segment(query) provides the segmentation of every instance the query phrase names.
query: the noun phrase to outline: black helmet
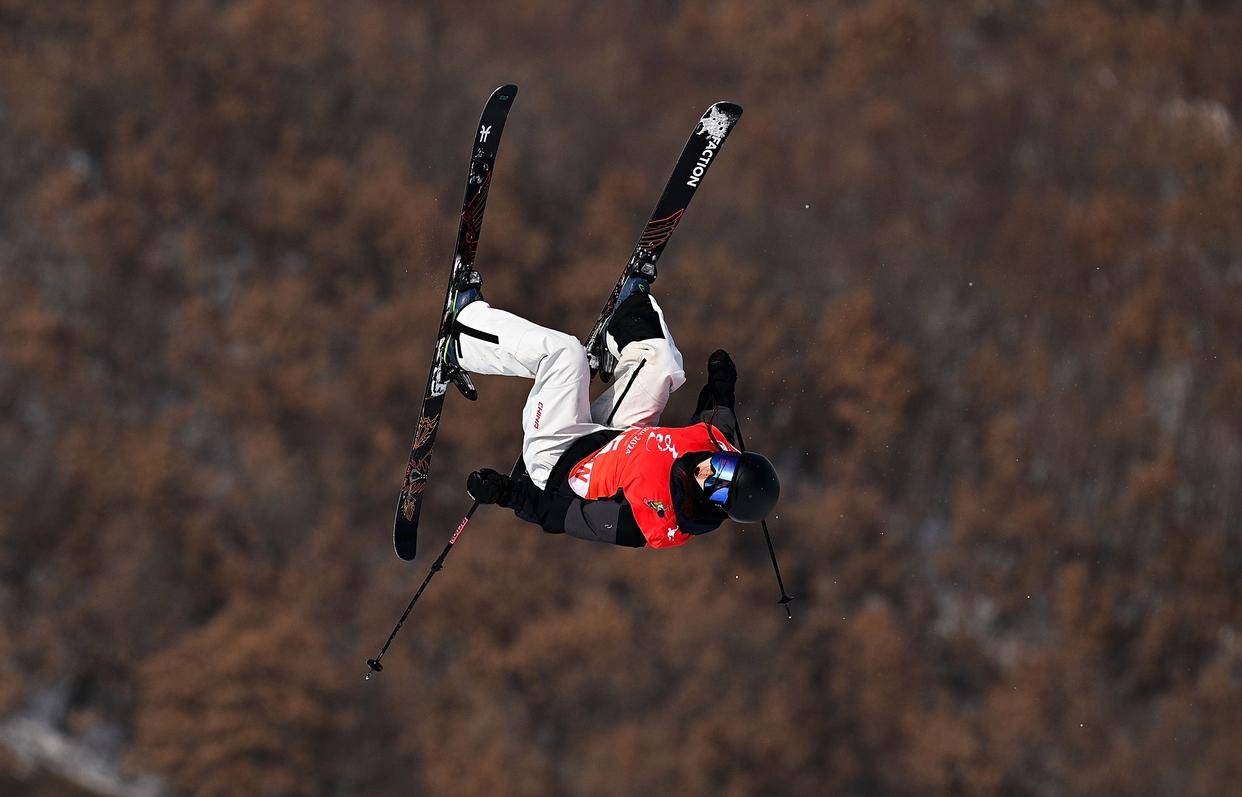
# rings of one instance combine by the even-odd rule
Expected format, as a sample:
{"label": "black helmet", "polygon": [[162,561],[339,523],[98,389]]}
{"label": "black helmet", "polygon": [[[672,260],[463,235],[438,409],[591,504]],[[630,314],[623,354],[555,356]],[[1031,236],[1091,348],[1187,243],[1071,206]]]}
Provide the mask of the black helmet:
{"label": "black helmet", "polygon": [[726,511],[730,518],[741,523],[755,523],[764,519],[777,503],[780,491],[779,480],[774,467],[765,457],[753,452],[738,453],[726,451],[719,451],[711,455],[712,474],[705,480],[704,491],[712,504]]}

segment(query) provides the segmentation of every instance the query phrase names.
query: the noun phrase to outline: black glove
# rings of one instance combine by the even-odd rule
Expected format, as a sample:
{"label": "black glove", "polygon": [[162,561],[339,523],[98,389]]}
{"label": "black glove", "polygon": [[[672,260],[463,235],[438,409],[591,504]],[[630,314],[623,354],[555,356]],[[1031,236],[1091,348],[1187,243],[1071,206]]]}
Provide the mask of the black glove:
{"label": "black glove", "polygon": [[510,497],[512,490],[512,480],[507,476],[491,469],[485,468],[472,472],[467,479],[467,491],[472,498],[482,504],[498,504],[505,505]]}
{"label": "black glove", "polygon": [[718,349],[709,356],[708,365],[708,388],[712,398],[717,406],[733,409],[735,401],[735,389],[737,378],[737,369],[727,352],[722,349]]}

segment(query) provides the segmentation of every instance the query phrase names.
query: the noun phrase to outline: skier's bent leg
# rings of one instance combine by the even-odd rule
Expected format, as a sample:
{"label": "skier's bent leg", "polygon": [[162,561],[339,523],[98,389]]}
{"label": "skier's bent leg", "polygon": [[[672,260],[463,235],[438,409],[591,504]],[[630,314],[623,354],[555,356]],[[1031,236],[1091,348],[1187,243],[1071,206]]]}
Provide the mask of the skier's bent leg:
{"label": "skier's bent leg", "polygon": [[570,336],[538,325],[512,313],[495,308],[480,300],[467,305],[458,315],[460,347],[457,362],[468,371],[479,374],[526,377],[535,380],[542,362],[550,354],[578,342]]}
{"label": "skier's bent leg", "polygon": [[584,348],[573,336],[540,326],[511,313],[493,308],[483,301],[476,301],[464,308],[457,317],[461,327],[459,364],[468,371],[481,374],[517,376],[535,379],[522,414],[523,438],[523,461],[533,482],[542,489],[555,463],[574,440],[601,427],[591,422],[589,395],[590,372]]}
{"label": "skier's bent leg", "polygon": [[675,344],[662,310],[652,295],[631,297],[627,304],[634,303],[633,307],[619,307],[617,314],[628,313],[629,317],[615,318],[610,324],[609,346],[618,360],[611,385],[591,406],[592,419],[597,423],[616,428],[652,425],[657,423],[670,395],[686,381],[681,354]]}

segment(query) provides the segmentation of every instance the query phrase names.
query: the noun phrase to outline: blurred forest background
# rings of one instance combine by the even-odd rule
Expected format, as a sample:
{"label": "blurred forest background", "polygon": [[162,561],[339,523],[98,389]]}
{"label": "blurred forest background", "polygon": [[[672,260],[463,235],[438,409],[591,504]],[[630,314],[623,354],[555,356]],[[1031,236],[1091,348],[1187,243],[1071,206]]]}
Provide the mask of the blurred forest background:
{"label": "blurred forest background", "polygon": [[[1226,2],[919,2],[915,0],[418,3],[350,0],[0,1],[0,791],[7,795],[400,795],[1237,794],[1242,772],[1242,168],[1242,6]],[[736,357],[747,440],[781,468],[786,490],[773,530],[796,616],[785,620],[761,535],[731,528],[672,552],[613,549],[544,534],[501,511],[481,511],[388,655],[384,675],[364,684],[364,668],[466,506],[463,478],[475,466],[507,468],[517,447],[523,382],[486,378],[478,405],[450,398],[416,564],[394,558],[389,533],[452,251],[472,130],[487,93],[508,80],[521,87],[502,145],[478,258],[493,303],[582,335],[624,262],[696,117],[712,100],[734,99],[747,109],[666,254],[658,287],[692,377],[664,419],[688,416],[708,352],[722,345]]]}

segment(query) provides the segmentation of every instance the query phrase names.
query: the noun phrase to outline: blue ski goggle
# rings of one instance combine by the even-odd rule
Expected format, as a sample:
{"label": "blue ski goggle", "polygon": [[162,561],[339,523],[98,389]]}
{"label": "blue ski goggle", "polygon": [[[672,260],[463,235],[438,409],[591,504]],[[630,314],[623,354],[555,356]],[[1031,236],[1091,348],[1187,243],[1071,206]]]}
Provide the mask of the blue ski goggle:
{"label": "blue ski goggle", "polygon": [[729,497],[740,455],[732,452],[718,452],[711,455],[710,462],[713,473],[704,480],[704,491],[709,501],[723,509],[727,509]]}

